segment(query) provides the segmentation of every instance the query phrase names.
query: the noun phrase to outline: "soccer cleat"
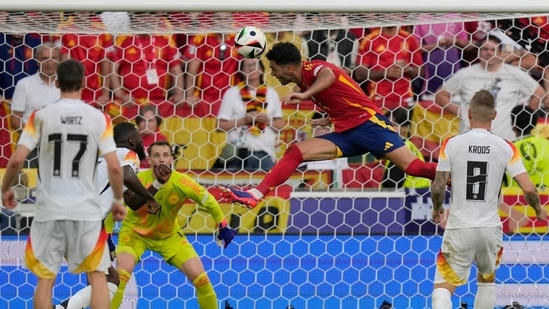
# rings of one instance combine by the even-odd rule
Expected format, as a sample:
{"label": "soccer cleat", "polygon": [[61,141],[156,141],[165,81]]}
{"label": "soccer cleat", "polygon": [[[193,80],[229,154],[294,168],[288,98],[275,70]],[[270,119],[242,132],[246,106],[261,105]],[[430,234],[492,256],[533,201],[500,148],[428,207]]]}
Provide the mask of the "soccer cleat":
{"label": "soccer cleat", "polygon": [[258,199],[257,199],[251,194],[245,191],[235,189],[230,187],[220,186],[221,192],[222,190],[221,196],[225,199],[232,203],[238,204],[248,208],[248,209],[252,209],[256,207],[258,203]]}

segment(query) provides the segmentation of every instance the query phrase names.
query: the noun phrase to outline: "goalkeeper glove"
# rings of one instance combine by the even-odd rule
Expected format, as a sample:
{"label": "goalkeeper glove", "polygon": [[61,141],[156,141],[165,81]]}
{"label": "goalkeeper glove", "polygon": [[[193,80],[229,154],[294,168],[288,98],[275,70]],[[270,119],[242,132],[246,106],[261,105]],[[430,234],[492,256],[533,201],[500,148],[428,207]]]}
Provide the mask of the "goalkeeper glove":
{"label": "goalkeeper glove", "polygon": [[217,238],[219,243],[225,248],[231,243],[236,233],[236,231],[227,225],[227,223],[225,219],[218,225]]}
{"label": "goalkeeper glove", "polygon": [[109,232],[107,241],[109,249],[111,260],[112,262],[115,259],[116,255],[116,247],[113,241],[112,240],[111,234]]}

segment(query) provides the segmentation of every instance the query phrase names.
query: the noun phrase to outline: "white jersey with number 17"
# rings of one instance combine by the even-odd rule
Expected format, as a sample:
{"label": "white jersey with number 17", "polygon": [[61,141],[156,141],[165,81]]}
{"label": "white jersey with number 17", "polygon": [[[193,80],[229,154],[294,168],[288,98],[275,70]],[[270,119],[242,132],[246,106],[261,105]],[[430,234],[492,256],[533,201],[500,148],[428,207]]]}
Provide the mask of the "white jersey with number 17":
{"label": "white jersey with number 17", "polygon": [[110,117],[80,100],[68,99],[61,100],[37,110],[32,113],[19,141],[19,145],[32,149],[39,146],[39,172],[36,199],[36,221],[70,220],[83,221],[100,221],[103,217],[103,213],[99,203],[99,192],[96,181],[96,171],[98,156],[114,151],[116,147],[113,137],[113,130]]}
{"label": "white jersey with number 17", "polygon": [[513,177],[526,171],[522,162],[520,153],[512,143],[484,129],[477,128],[445,140],[441,147],[437,170],[451,172],[451,189],[450,212],[446,229],[451,229],[481,227],[497,227],[502,225],[498,212],[499,205],[501,201],[501,190],[502,182],[506,170]]}

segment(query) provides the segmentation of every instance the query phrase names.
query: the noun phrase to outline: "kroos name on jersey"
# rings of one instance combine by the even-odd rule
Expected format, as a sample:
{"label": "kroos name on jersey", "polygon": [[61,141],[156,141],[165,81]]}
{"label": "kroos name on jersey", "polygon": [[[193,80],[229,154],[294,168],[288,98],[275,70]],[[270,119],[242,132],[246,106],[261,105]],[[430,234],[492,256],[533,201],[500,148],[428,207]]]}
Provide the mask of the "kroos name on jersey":
{"label": "kroos name on jersey", "polygon": [[489,154],[490,152],[490,146],[483,146],[469,145],[469,153],[476,154]]}

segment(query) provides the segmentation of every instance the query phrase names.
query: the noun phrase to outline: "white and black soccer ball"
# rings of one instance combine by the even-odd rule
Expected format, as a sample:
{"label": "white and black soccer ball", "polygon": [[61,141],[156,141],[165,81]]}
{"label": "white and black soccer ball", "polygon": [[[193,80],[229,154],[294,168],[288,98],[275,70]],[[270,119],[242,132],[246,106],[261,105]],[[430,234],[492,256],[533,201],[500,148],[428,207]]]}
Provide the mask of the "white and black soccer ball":
{"label": "white and black soccer ball", "polygon": [[266,46],[266,37],[262,30],[256,27],[252,26],[246,26],[238,31],[235,37],[235,46],[239,54],[246,58],[258,58],[262,55],[265,50]]}

